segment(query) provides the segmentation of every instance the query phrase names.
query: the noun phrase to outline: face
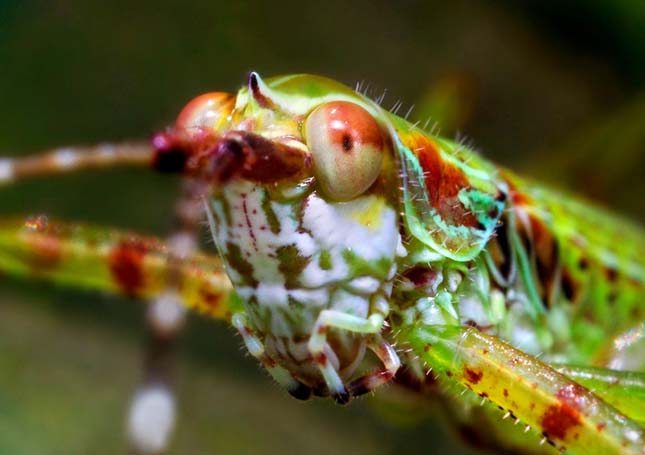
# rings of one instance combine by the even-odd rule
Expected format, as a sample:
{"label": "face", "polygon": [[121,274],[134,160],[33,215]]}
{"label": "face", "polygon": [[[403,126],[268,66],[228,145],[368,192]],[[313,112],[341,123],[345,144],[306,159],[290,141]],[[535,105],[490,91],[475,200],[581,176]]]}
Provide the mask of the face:
{"label": "face", "polygon": [[[156,139],[158,148],[167,150],[166,162],[175,162],[210,182],[212,195],[206,206],[213,239],[226,265],[227,272],[245,306],[249,323],[260,336],[270,357],[304,383],[316,388],[320,380],[318,369],[310,361],[306,344],[320,310],[332,309],[365,318],[376,299],[389,299],[397,255],[402,253],[398,224],[397,196],[391,189],[397,187],[388,128],[378,106],[344,86],[320,77],[297,75],[263,81],[253,72],[246,86],[236,96],[220,93],[202,95],[189,103],[179,116],[174,130]],[[348,376],[362,357],[365,343],[358,337],[338,332],[329,336],[340,372]],[[176,150],[190,150],[183,155]]]}

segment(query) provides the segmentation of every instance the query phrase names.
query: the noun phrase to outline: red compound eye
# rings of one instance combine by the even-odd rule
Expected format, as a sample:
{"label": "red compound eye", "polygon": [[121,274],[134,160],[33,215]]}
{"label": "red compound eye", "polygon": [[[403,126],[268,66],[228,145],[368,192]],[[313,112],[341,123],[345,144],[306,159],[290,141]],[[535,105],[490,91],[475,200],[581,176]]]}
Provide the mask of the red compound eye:
{"label": "red compound eye", "polygon": [[235,97],[231,94],[220,92],[211,92],[199,96],[190,101],[183,109],[180,113],[175,124],[176,129],[189,137],[217,131],[220,127],[226,121],[234,106],[235,101]]}
{"label": "red compound eye", "polygon": [[330,198],[341,201],[349,200],[359,195],[369,188],[379,175],[385,151],[385,144],[380,127],[372,115],[359,105],[344,101],[336,101],[323,104],[314,110],[307,119],[305,124],[307,144],[312,154],[315,174],[320,186]]}

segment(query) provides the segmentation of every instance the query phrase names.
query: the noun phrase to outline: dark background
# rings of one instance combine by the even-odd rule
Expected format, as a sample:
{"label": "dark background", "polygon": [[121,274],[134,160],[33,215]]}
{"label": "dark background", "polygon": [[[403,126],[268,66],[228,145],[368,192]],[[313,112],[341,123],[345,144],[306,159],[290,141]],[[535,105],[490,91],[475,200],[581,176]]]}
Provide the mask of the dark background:
{"label": "dark background", "polygon": [[[352,85],[358,80],[368,82],[376,94],[387,88],[386,106],[402,99],[404,112],[415,103],[412,119],[436,118],[444,135],[464,134],[483,154],[519,172],[580,193],[641,222],[645,219],[643,174],[645,167],[645,3],[638,1],[422,1],[230,2],[164,1],[0,0],[0,155],[16,156],[52,146],[146,137],[171,122],[184,103],[201,92],[216,90],[235,91],[252,69],[265,76],[295,72],[321,73]],[[123,299],[58,289],[46,284],[3,280],[0,286],[0,453],[124,453],[123,426],[128,399],[140,375],[143,335],[141,306]],[[239,350],[240,343],[224,325],[194,317],[180,342],[176,368],[180,405],[179,425],[170,453],[400,453],[433,449],[442,454],[455,444],[442,427],[442,418],[398,413],[388,399],[392,391],[379,391],[382,400],[368,398],[343,409],[325,401],[303,404],[291,399]],[[1,189],[0,214],[45,214],[66,219],[121,226],[161,235],[169,231],[171,205],[177,189],[176,180],[142,171],[121,170],[32,181]]]}

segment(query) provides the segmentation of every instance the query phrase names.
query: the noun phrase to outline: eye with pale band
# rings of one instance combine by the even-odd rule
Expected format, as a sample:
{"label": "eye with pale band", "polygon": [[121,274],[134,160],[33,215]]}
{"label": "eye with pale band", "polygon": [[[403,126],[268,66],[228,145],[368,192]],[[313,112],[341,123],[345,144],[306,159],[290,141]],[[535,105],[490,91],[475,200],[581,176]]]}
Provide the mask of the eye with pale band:
{"label": "eye with pale band", "polygon": [[343,101],[334,101],[322,105],[315,109],[308,117],[305,124],[306,141],[312,155],[315,176],[321,188],[326,195],[338,201],[346,201],[358,196],[369,188],[380,174],[385,146],[381,129],[375,119],[363,108],[354,103]]}

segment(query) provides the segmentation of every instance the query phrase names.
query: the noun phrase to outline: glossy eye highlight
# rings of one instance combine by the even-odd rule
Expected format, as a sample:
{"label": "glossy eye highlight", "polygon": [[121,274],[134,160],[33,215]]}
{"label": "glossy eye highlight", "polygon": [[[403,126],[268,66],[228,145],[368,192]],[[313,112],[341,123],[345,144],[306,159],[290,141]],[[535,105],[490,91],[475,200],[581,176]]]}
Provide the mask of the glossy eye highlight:
{"label": "glossy eye highlight", "polygon": [[377,122],[365,109],[354,103],[343,101],[335,101],[321,105],[310,114],[305,123],[305,133],[307,144],[312,154],[315,175],[324,193],[333,199],[340,201],[350,200],[367,190],[379,175],[385,151],[383,135]]}
{"label": "glossy eye highlight", "polygon": [[201,134],[205,130],[210,132],[215,131],[224,123],[231,112],[233,108],[235,100],[234,96],[228,93],[218,92],[210,92],[199,96],[191,100],[183,109],[176,120],[175,127],[189,137]]}

